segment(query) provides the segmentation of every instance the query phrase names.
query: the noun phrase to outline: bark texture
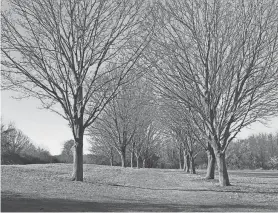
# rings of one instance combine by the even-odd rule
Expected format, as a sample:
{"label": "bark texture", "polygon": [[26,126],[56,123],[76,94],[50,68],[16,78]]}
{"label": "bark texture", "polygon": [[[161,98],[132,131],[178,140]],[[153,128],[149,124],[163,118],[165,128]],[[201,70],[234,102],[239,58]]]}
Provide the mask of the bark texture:
{"label": "bark texture", "polygon": [[133,152],[132,150],[131,154],[130,165],[132,169],[133,167]]}
{"label": "bark texture", "polygon": [[83,141],[82,141],[77,142],[76,140],[75,144],[72,149],[73,153],[73,168],[72,181],[83,181]]}
{"label": "bark texture", "polygon": [[114,160],[113,150],[111,148],[110,150],[110,165],[113,166]]}
{"label": "bark texture", "polygon": [[139,169],[139,157],[136,157],[137,169]]}
{"label": "bark texture", "polygon": [[207,168],[206,179],[214,179],[215,175],[215,165],[216,161],[215,156],[213,149],[210,144],[208,144],[208,148],[206,152],[207,154],[208,161]]}
{"label": "bark texture", "polygon": [[185,149],[184,152],[184,171],[187,173],[189,173],[190,169],[190,163],[189,156],[186,151]]}
{"label": "bark texture", "polygon": [[126,158],[125,160],[126,156],[125,149],[122,149],[120,156],[121,156],[121,165],[122,167],[126,167]]}
{"label": "bark texture", "polygon": [[190,173],[192,174],[196,174],[195,163],[193,153],[190,153],[189,158],[190,156]]}
{"label": "bark texture", "polygon": [[110,159],[110,166],[113,166],[113,156],[111,156]]}
{"label": "bark texture", "polygon": [[222,152],[218,151],[215,154],[218,168],[219,176],[219,182],[220,186],[228,186],[230,185],[227,169],[225,159],[225,153],[220,153]]}
{"label": "bark texture", "polygon": [[[74,117],[73,132],[75,143],[73,147],[73,169],[72,180],[75,181],[83,181],[83,139],[84,135],[83,116],[82,102],[83,100],[83,90],[82,86],[78,86],[77,91],[77,97],[76,99],[77,103],[74,107],[74,113],[75,111]],[[80,79],[78,79],[78,85]]]}
{"label": "bark texture", "polygon": [[182,167],[182,149],[180,144],[179,151],[179,166],[180,170],[184,169]]}

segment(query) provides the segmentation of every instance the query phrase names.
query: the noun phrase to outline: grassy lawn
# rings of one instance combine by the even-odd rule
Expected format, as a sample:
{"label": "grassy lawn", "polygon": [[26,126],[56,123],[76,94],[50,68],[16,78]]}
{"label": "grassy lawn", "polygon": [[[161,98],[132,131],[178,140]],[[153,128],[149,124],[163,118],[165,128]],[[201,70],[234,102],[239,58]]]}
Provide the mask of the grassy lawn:
{"label": "grassy lawn", "polygon": [[182,171],[177,170],[147,169],[137,169],[92,165],[84,165],[84,182],[73,182],[69,180],[72,168],[71,164],[48,164],[44,165],[27,165],[1,166],[1,205],[2,211],[117,211],[253,211],[278,211],[278,171],[229,171],[232,186],[226,187],[219,187],[217,179],[208,181],[203,179],[205,171],[197,171],[197,175],[186,174]]}

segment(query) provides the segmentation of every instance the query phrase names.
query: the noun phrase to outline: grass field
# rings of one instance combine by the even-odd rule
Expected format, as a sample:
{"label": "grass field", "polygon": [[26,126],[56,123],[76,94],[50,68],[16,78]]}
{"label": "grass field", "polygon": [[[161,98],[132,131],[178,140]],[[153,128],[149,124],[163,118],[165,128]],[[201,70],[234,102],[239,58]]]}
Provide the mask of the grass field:
{"label": "grass field", "polygon": [[2,211],[34,211],[38,212],[43,211],[253,211],[278,211],[278,171],[229,171],[232,186],[226,187],[218,187],[218,180],[204,180],[203,177],[206,171],[197,171],[197,175],[187,174],[179,170],[145,169],[136,169],[104,166],[92,165],[84,165],[84,182],[73,182],[69,180],[72,168],[70,164],[48,164],[44,165],[27,165],[1,166],[1,202]]}

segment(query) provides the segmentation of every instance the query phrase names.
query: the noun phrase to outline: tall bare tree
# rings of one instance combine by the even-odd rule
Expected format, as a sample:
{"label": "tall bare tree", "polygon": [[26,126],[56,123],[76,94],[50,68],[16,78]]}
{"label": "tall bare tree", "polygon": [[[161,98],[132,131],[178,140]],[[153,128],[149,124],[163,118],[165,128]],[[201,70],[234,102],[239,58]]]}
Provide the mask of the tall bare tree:
{"label": "tall bare tree", "polygon": [[128,0],[119,1],[109,0],[35,0],[31,1],[11,0],[9,10],[2,12],[2,29],[1,33],[2,69],[1,73],[4,80],[2,87],[23,93],[24,97],[32,96],[40,100],[43,107],[56,112],[69,122],[75,142],[75,149],[72,180],[83,181],[83,137],[85,129],[92,124],[107,104],[115,95],[119,86],[125,82],[125,78],[133,69],[134,64],[136,64],[140,55],[148,43],[151,32],[149,22],[145,24],[151,7],[149,3],[144,1]]}
{"label": "tall bare tree", "polygon": [[[156,69],[155,76],[162,92],[170,98],[187,106],[188,110],[194,114],[193,118],[201,119],[206,127],[200,126],[199,130],[203,132],[214,151],[219,171],[219,182],[221,186],[230,185],[225,159],[225,153],[229,144],[236,136],[242,128],[254,122],[266,119],[277,113],[278,75],[278,2],[262,0],[258,1],[245,0],[237,1],[213,0],[190,0],[186,1],[179,0],[168,2],[160,2],[159,12],[160,27],[156,33],[157,37],[153,45],[153,54],[149,54],[150,61]],[[192,119],[196,126],[201,124]]]}

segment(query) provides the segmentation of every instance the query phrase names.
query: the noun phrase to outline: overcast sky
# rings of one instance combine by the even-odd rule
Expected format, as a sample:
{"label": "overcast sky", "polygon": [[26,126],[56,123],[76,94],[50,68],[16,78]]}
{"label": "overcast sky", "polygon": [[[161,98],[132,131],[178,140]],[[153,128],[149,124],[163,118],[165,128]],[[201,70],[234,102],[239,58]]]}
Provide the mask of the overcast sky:
{"label": "overcast sky", "polygon": [[[39,109],[40,105],[39,101],[33,98],[20,100],[16,100],[11,97],[13,93],[8,91],[1,91],[1,115],[3,119],[4,123],[13,122],[16,126],[18,128],[23,131],[26,135],[30,137],[34,144],[38,145],[50,151],[51,154],[55,155],[61,153],[63,143],[67,140],[72,139],[72,134],[66,120],[54,113],[44,109]],[[243,129],[241,133],[239,134],[239,138],[245,138],[252,134],[265,133],[273,133],[278,132],[278,116],[267,123],[268,127],[262,124],[258,123],[254,124],[248,128]],[[89,145],[85,138],[84,145],[84,153],[88,153],[88,149]]]}

